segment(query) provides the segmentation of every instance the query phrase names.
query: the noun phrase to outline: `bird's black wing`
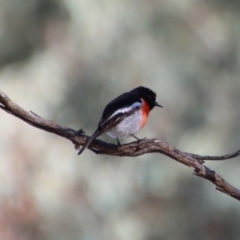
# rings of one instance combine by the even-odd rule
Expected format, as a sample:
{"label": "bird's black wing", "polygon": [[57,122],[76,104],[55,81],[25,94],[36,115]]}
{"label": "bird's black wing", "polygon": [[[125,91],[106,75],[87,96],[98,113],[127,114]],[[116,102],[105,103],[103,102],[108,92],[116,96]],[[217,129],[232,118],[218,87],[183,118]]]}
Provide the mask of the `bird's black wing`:
{"label": "bird's black wing", "polygon": [[89,146],[92,141],[100,135],[114,127],[119,123],[125,118],[129,116],[139,109],[141,105],[141,99],[134,94],[130,92],[121,95],[113,100],[106,106],[104,110],[101,118],[99,122],[98,127],[91,137],[88,138],[78,154],[80,154]]}
{"label": "bird's black wing", "polygon": [[139,109],[141,104],[141,99],[137,96],[134,94],[132,94],[129,92],[125,93],[124,93],[113,100],[106,106],[104,110],[100,121],[99,122],[99,129],[102,133],[112,128],[122,121],[125,117],[129,116]]}

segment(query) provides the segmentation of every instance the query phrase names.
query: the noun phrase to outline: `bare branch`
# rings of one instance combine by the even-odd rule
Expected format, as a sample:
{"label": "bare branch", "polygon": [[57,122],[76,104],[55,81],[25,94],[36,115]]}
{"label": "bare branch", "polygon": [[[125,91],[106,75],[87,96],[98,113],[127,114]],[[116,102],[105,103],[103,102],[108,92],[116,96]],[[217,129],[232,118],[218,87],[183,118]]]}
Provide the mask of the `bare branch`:
{"label": "bare branch", "polygon": [[240,150],[237,150],[237,151],[233,153],[220,156],[202,156],[197,154],[187,153],[185,153],[199,160],[204,160],[202,161],[206,160],[217,161],[221,161],[229,159],[234,158],[240,155]]}
{"label": "bare branch", "polygon": [[[163,154],[189,167],[194,168],[194,173],[195,175],[206,179],[213,183],[216,187],[216,189],[236,199],[240,200],[240,190],[234,187],[227,182],[219,175],[204,165],[203,166],[204,160],[223,160],[236,157],[240,155],[240,150],[233,153],[221,156],[205,156],[189,153],[185,153],[158,139],[145,139],[138,142],[131,142],[131,143],[119,146],[107,143],[100,140],[95,140],[90,144],[89,149],[98,154],[105,154],[115,156],[127,156],[134,157],[149,153],[158,153]],[[76,149],[83,145],[87,137],[82,131],[76,131],[72,129],[61,126],[49,120],[44,119],[32,112],[26,111],[10,100],[8,96],[0,90],[0,108],[8,113],[13,115],[33,126],[58,135],[72,141]]]}

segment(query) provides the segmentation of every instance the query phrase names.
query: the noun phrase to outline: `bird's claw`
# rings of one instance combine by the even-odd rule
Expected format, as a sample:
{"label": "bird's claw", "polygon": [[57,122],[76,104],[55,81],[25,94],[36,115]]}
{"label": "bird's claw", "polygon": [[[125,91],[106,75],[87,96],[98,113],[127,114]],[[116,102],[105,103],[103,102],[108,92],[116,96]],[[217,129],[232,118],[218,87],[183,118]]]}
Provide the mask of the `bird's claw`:
{"label": "bird's claw", "polygon": [[78,129],[80,130],[76,131],[75,135],[77,136],[81,136],[82,134],[86,134],[85,133],[82,129]]}

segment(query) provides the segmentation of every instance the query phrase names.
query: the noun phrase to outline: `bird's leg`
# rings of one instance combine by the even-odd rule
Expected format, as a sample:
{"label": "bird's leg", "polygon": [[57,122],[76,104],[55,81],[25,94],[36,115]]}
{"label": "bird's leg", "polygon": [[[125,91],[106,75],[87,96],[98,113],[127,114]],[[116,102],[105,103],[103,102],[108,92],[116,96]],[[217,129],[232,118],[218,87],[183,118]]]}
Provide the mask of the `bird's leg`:
{"label": "bird's leg", "polygon": [[139,142],[142,140],[145,140],[146,138],[146,137],[141,139],[132,134],[130,135],[134,138]]}
{"label": "bird's leg", "polygon": [[139,143],[140,139],[133,134],[130,135],[137,140]]}
{"label": "bird's leg", "polygon": [[146,138],[146,137],[142,139],[139,138],[132,134],[131,135],[132,137],[136,139],[138,143],[136,151],[137,150],[139,150],[139,144],[141,140],[145,140]]}
{"label": "bird's leg", "polygon": [[118,138],[116,138],[117,140],[118,145],[121,146],[121,144]]}
{"label": "bird's leg", "polygon": [[[141,140],[145,140],[146,138],[141,139],[132,134],[130,135],[137,140],[138,143],[138,145]],[[121,144],[118,138],[116,138],[118,145],[119,146],[121,146]]]}

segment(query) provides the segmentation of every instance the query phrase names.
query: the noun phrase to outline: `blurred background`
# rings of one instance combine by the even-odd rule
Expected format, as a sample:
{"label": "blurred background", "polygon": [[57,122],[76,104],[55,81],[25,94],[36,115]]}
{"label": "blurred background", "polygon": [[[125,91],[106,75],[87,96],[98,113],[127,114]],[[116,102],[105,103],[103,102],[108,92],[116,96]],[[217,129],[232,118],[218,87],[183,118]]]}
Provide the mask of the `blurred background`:
{"label": "blurred background", "polygon": [[[24,0],[20,1],[0,0],[0,89],[19,105],[61,125],[78,130],[82,128],[90,135],[95,129],[104,107],[113,98],[126,91],[141,85],[154,89],[158,96],[158,102],[163,105],[164,109],[154,109],[144,130],[139,133],[138,137],[159,138],[184,151],[201,154],[218,155],[229,153],[240,148],[240,2],[232,0],[118,0]],[[240,239],[240,202],[215,190],[211,183],[192,175],[192,170],[160,154],[150,154],[135,158],[99,156],[87,150],[80,156],[69,141],[35,128],[0,110],[0,239],[9,240],[66,240],[156,240],[161,239],[172,240],[209,239],[213,240]],[[240,158],[206,164],[235,186],[240,188]],[[114,140],[104,136],[100,138],[110,142]],[[126,142],[134,140],[129,138]]]}

